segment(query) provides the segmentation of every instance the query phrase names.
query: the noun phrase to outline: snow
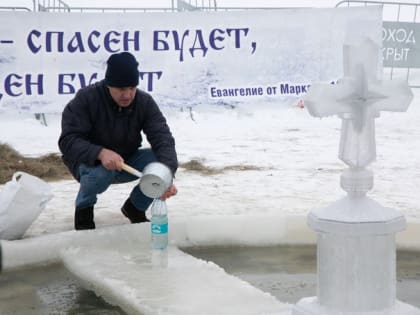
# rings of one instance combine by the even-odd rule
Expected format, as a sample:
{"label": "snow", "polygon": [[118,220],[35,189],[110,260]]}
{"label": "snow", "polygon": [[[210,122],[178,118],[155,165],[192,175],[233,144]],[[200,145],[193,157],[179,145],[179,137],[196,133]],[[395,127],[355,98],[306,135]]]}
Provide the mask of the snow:
{"label": "snow", "polygon": [[[218,174],[206,176],[180,168],[176,175],[175,183],[179,190],[178,196],[168,200],[169,218],[190,218],[195,216],[230,215],[304,215],[311,209],[327,205],[346,194],[339,188],[339,177],[345,166],[337,157],[341,121],[334,117],[319,119],[312,118],[306,110],[285,104],[272,105],[254,104],[233,109],[205,107],[195,109],[192,114],[171,109],[165,111],[170,126],[176,139],[178,155],[181,164],[197,158],[206,166],[222,169],[234,165],[252,166],[251,170],[226,170]],[[384,206],[402,211],[410,219],[420,219],[420,197],[417,192],[420,182],[420,142],[418,122],[419,107],[414,100],[406,113],[383,113],[376,121],[377,160],[370,165],[374,175],[374,187],[368,195]],[[60,130],[60,116],[51,114],[46,116],[48,126],[44,126],[30,116],[4,113],[0,117],[0,141],[11,145],[23,155],[35,156],[58,151],[57,142]],[[51,183],[54,195],[44,211],[27,232],[27,237],[69,230],[73,229],[74,199],[79,186],[73,179]],[[97,227],[128,223],[119,211],[134,183],[115,186],[100,196],[95,212]]]}

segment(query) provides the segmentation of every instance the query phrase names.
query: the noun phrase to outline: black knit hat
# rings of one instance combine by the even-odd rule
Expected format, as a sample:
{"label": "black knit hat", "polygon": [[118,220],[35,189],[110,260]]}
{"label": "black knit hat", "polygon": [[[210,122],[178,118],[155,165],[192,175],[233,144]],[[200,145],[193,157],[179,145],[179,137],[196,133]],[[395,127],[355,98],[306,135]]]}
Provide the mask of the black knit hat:
{"label": "black knit hat", "polygon": [[127,52],[112,54],[107,61],[107,69],[105,75],[105,82],[108,86],[115,87],[133,87],[138,85],[139,81],[138,63],[135,58],[131,53]]}

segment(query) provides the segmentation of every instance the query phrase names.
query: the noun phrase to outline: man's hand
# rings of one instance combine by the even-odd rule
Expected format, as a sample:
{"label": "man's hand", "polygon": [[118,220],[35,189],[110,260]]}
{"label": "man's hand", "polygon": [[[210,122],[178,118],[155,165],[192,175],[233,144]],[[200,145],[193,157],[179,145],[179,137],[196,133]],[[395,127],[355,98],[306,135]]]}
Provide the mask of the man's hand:
{"label": "man's hand", "polygon": [[104,167],[109,170],[121,170],[122,164],[124,161],[122,157],[117,153],[111,150],[104,148],[99,152],[98,158],[101,162]]}
{"label": "man's hand", "polygon": [[175,196],[177,193],[177,189],[175,185],[171,185],[168,189],[160,198],[161,200],[165,200],[171,197],[171,196]]}

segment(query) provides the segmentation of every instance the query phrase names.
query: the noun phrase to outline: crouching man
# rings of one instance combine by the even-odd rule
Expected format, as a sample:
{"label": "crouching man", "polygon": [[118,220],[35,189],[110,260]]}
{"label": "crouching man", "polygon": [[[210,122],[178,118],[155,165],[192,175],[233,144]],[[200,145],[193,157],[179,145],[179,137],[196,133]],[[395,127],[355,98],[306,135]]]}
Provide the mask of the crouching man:
{"label": "crouching man", "polygon": [[[123,162],[141,171],[149,163],[158,161],[168,166],[174,175],[178,166],[174,140],[165,118],[154,100],[149,94],[137,88],[139,81],[138,63],[134,56],[127,51],[109,56],[104,80],[79,90],[75,96],[66,106],[62,114],[62,128],[58,143],[64,162],[80,185],[75,204],[74,226],[76,230],[95,229],[94,216],[94,207],[97,201],[97,195],[106,191],[111,184],[124,183],[139,179],[121,169]],[[143,194],[136,183],[121,209],[122,213],[133,223],[139,223],[148,221],[145,213],[153,200]],[[169,198],[177,193],[177,188],[173,185],[163,194],[162,199]],[[142,131],[151,145],[151,149],[141,149],[142,140]]]}

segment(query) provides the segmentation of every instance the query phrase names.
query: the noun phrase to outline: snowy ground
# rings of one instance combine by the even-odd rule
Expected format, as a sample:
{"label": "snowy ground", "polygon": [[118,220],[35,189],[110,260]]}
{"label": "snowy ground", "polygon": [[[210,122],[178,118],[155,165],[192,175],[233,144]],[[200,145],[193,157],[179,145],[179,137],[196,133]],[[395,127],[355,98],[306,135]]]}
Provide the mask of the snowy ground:
{"label": "snowy ground", "polygon": [[[180,168],[175,179],[180,193],[168,201],[172,235],[178,236],[177,244],[193,239],[196,244],[224,244],[235,239],[241,244],[261,244],[279,236],[286,227],[271,219],[280,216],[300,215],[302,226],[306,213],[312,208],[326,205],[345,195],[339,187],[339,176],[345,166],[337,157],[341,121],[335,117],[320,120],[310,116],[306,110],[285,103],[273,104],[254,103],[230,109],[219,107],[199,107],[192,112],[163,108],[176,140],[180,163],[198,159],[206,166],[217,168],[240,166],[251,170],[240,170],[236,167],[217,175],[203,175]],[[4,267],[16,266],[33,261],[53,260],[64,247],[79,246],[78,250],[61,253],[61,257],[73,274],[87,282],[87,287],[95,283],[94,292],[109,298],[109,303],[119,305],[126,310],[135,309],[147,315],[160,307],[155,305],[155,290],[168,290],[168,301],[163,303],[170,314],[195,314],[201,304],[218,298],[219,305],[240,306],[243,300],[251,301],[252,307],[244,306],[241,311],[247,310],[249,314],[261,314],[261,310],[276,310],[275,314],[289,315],[291,307],[223,272],[210,262],[194,260],[171,247],[169,264],[165,270],[166,277],[160,277],[161,271],[149,267],[150,249],[132,250],[140,246],[149,247],[149,231],[146,225],[138,227],[130,225],[119,209],[135,183],[115,186],[101,196],[95,210],[97,231],[67,232],[73,229],[74,200],[79,185],[73,180],[50,182],[55,196],[25,234],[26,240],[3,243]],[[369,195],[383,205],[401,210],[409,221],[418,221],[420,217],[420,197],[417,190],[420,185],[420,137],[418,95],[406,113],[384,113],[377,120],[377,161],[372,164],[375,176],[375,186]],[[46,116],[48,126],[44,126],[30,114],[0,113],[0,142],[8,143],[23,155],[36,156],[58,151],[57,142],[60,131],[60,116],[51,114]],[[187,288],[184,284],[204,278],[217,279],[213,286],[201,286],[202,280]],[[220,311],[208,307],[209,314],[233,314],[224,306]],[[183,308],[185,298],[198,301],[198,307]],[[153,280],[154,285],[139,286],[138,283],[148,283],[147,278],[160,279],[160,284]],[[227,292],[234,292],[237,300],[226,303]],[[203,274],[195,272],[195,276],[188,278],[192,267],[198,267]],[[122,252],[121,245],[134,242],[127,252]],[[205,293],[191,299],[192,293]],[[191,265],[185,265],[185,259],[191,260]],[[241,227],[236,231],[234,221]],[[231,289],[219,291],[219,287]],[[172,279],[168,287],[167,278]]]}
{"label": "snowy ground", "polygon": [[[266,104],[256,102],[231,109],[220,107],[196,107],[193,112],[163,108],[176,140],[180,163],[199,158],[206,166],[220,168],[238,165],[253,166],[251,170],[230,170],[217,175],[203,175],[180,168],[174,180],[179,190],[178,196],[167,201],[171,218],[183,218],[195,216],[230,215],[244,216],[282,214],[306,214],[311,208],[325,205],[342,197],[344,193],[339,186],[339,176],[345,165],[338,158],[340,120],[336,117],[317,119],[310,116],[306,110],[286,103]],[[401,210],[409,220],[420,217],[420,196],[417,191],[420,184],[420,147],[419,100],[417,96],[406,113],[383,113],[376,121],[377,160],[371,166],[375,175],[375,184],[370,196],[383,205]],[[10,144],[23,155],[36,156],[58,151],[57,142],[60,130],[60,116],[52,114],[46,115],[48,126],[43,126],[29,114],[0,113],[0,141]],[[54,196],[45,209],[27,232],[27,237],[69,230],[73,229],[74,200],[79,185],[73,180],[51,182]],[[95,212],[97,227],[128,223],[119,210],[134,183],[115,186],[100,196]]]}

